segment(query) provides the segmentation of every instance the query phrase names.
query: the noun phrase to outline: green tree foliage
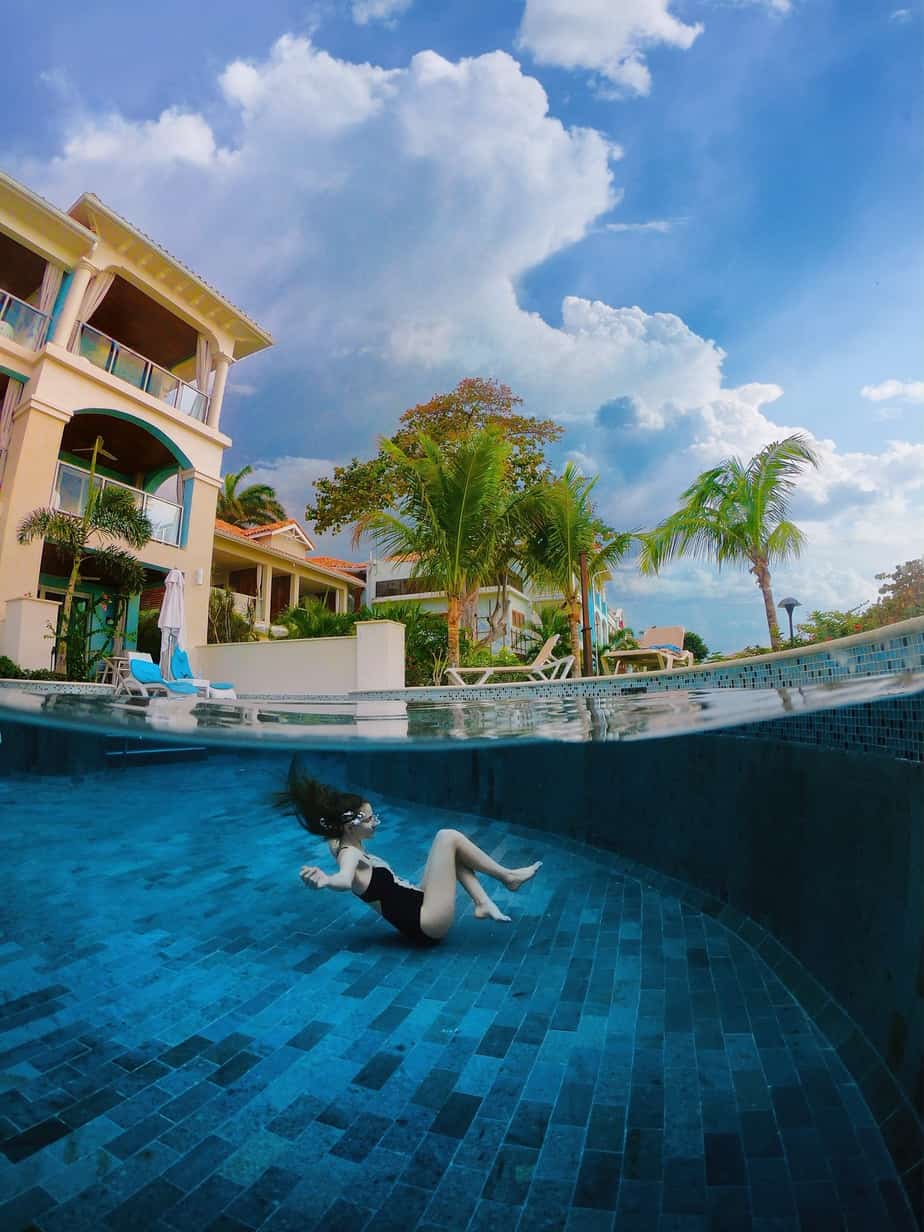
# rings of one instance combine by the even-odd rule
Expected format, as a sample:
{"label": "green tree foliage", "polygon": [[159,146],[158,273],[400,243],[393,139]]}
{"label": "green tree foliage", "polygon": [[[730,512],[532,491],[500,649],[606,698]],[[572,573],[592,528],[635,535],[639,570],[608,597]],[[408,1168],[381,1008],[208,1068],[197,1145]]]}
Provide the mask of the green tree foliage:
{"label": "green tree foliage", "polygon": [[[135,595],[143,589],[145,568],[128,550],[116,544],[120,539],[136,550],[144,547],[151,538],[152,524],[135,504],[133,494],[125,488],[109,485],[103,486],[95,479],[99,453],[105,454],[102,437],[97,437],[93,447],[85,509],[81,515],[73,515],[48,507],[37,508],[24,518],[18,529],[18,541],[24,545],[39,538],[60,548],[72,561],[56,636],[56,670],[70,677],[69,658],[80,655],[78,637],[83,638],[85,656],[86,626],[78,633],[70,628],[74,597],[86,565],[91,564],[95,573],[106,576],[119,596]],[[75,671],[88,671],[86,660],[74,664]]]}
{"label": "green tree foliage", "polygon": [[236,610],[234,596],[230,588],[212,588],[209,597],[207,633],[207,643],[214,644],[256,641],[257,636],[254,630],[255,612],[255,601],[246,617]]}
{"label": "green tree foliage", "polygon": [[637,649],[639,646],[639,641],[633,630],[627,626],[617,630],[613,633],[604,649],[607,650],[622,650]]}
{"label": "green tree foliage", "polygon": [[[551,419],[540,419],[518,413],[523,400],[496,380],[477,377],[463,379],[453,392],[436,395],[428,401],[411,408],[402,414],[398,431],[388,440],[405,457],[422,458],[421,435],[450,452],[483,428],[492,428],[509,443],[510,451],[505,465],[510,486],[516,491],[525,491],[547,472],[543,448],[560,437],[563,429]],[[383,440],[375,457],[367,460],[353,458],[349,464],[336,467],[333,475],[315,481],[315,501],[306,506],[305,517],[313,522],[318,533],[335,532],[379,510],[395,508],[408,493],[406,471]]]}
{"label": "green tree foliage", "polygon": [[482,583],[496,558],[496,542],[517,498],[506,485],[506,463],[511,449],[494,428],[485,428],[459,441],[452,450],[445,450],[423,433],[417,439],[418,456],[409,455],[391,441],[383,440],[382,447],[401,473],[404,492],[398,503],[398,514],[378,509],[366,513],[356,524],[354,542],[368,533],[386,553],[413,558],[413,577],[425,577],[446,594],[450,664],[459,666],[461,601]]}
{"label": "green tree foliage", "polygon": [[523,641],[527,658],[533,658],[551,636],[558,635],[559,640],[555,648],[555,657],[567,656],[574,653],[571,641],[571,629],[568,613],[564,605],[544,604],[538,610],[536,619],[525,625]]}
{"label": "green tree foliage", "polygon": [[373,618],[394,620],[405,625],[405,683],[409,686],[439,685],[449,662],[447,621],[443,615],[429,610],[419,603],[396,600],[375,605]]}
{"label": "green tree foliage", "polygon": [[700,635],[691,631],[687,631],[684,636],[683,649],[692,652],[694,661],[698,663],[703,661],[709,656],[710,652],[708,647]]}
{"label": "green tree foliage", "polygon": [[240,483],[253,472],[253,467],[248,465],[237,471],[224,475],[223,485],[219,492],[216,513],[216,517],[232,525],[243,527],[252,527],[285,520],[288,514],[278,500],[275,490],[269,484],[251,484],[241,489]]}
{"label": "green tree foliage", "polygon": [[745,464],[737,457],[730,458],[700,475],[681,496],[682,506],[651,531],[641,536],[640,571],[648,574],[657,573],[667,561],[684,555],[714,561],[720,569],[725,564],[748,567],[761,591],[772,648],[780,649],[780,636],[771,585],[770,566],[799,555],[806,537],[788,518],[789,501],[796,482],[806,467],[819,465],[816,454],[803,435],[795,434],[780,441],[772,442]]}
{"label": "green tree foliage", "polygon": [[305,596],[297,606],[289,607],[280,613],[275,622],[287,628],[291,638],[305,638],[348,636],[354,633],[356,621],[376,619],[376,614],[367,607],[350,612],[335,612],[328,607],[325,602],[315,596]]}
{"label": "green tree foliage", "polygon": [[528,527],[523,549],[525,569],[532,581],[562,594],[568,616],[571,648],[575,656],[576,674],[581,675],[581,604],[580,555],[586,554],[588,579],[591,585],[603,580],[628,551],[634,537],[631,533],[616,533],[598,517],[591,495],[597,480],[585,477],[569,462],[562,475],[553,481],[540,484],[524,501],[524,514]]}
{"label": "green tree foliage", "polygon": [[924,557],[898,564],[892,571],[877,574],[875,579],[883,584],[879,588],[879,598],[866,615],[876,620],[876,626],[924,615]]}

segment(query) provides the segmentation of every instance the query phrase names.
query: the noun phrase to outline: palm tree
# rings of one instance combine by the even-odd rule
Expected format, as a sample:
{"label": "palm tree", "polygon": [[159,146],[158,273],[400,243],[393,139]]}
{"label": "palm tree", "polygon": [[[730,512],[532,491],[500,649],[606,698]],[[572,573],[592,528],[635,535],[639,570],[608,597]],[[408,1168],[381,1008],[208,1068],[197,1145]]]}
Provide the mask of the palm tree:
{"label": "palm tree", "polygon": [[580,557],[585,553],[589,584],[604,580],[610,571],[628,552],[634,537],[631,533],[616,533],[598,518],[591,496],[598,478],[585,478],[572,463],[568,463],[562,475],[552,482],[542,485],[529,496],[530,533],[524,549],[524,563],[531,580],[561,593],[569,622],[571,643],[576,659],[577,675],[582,672],[580,627],[581,619]]}
{"label": "palm tree", "polygon": [[354,529],[354,545],[368,532],[387,553],[414,558],[413,576],[430,578],[433,589],[447,593],[448,652],[451,666],[460,665],[460,615],[463,598],[481,585],[495,561],[495,544],[512,506],[521,496],[511,495],[505,483],[507,458],[511,450],[494,429],[486,428],[463,439],[448,453],[422,432],[416,437],[421,456],[413,458],[391,441],[383,439],[380,444],[399,469],[405,494],[400,499],[397,514],[386,511],[372,511],[361,518]]}
{"label": "palm tree", "polygon": [[250,464],[237,471],[224,475],[223,486],[219,491],[216,517],[233,525],[245,527],[263,525],[287,519],[286,511],[280,503],[273,487],[267,484],[252,484],[238,491],[238,485],[254,470]]}
{"label": "palm tree", "polygon": [[747,565],[762,593],[772,649],[779,649],[781,644],[771,585],[770,565],[800,555],[806,537],[788,518],[789,499],[797,480],[806,466],[818,467],[818,457],[803,434],[795,434],[767,445],[745,465],[738,457],[729,458],[710,470],[703,472],[681,496],[682,506],[643,537],[639,568],[646,574],[657,573],[665,562],[683,555],[712,560],[720,567],[724,564]]}
{"label": "palm tree", "polygon": [[105,540],[123,540],[136,550],[144,547],[151,538],[152,528],[147,516],[135,505],[133,494],[125,488],[98,483],[95,478],[99,452],[105,453],[102,437],[97,437],[93,447],[85,508],[80,516],[45,507],[36,509],[25,517],[18,529],[18,542],[27,544],[38,538],[59,547],[73,558],[56,636],[57,648],[56,666],[61,673],[67,674],[68,640],[74,598],[86,561],[92,560],[94,569],[101,570],[112,579],[116,590],[127,595],[139,593],[144,586],[145,567],[128,551]]}

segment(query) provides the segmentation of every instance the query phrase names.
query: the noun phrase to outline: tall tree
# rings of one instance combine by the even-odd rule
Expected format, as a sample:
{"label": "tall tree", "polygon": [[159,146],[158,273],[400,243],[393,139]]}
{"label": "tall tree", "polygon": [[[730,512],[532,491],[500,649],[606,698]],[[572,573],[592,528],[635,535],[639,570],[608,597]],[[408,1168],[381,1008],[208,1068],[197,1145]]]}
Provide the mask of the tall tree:
{"label": "tall tree", "polygon": [[584,477],[572,463],[568,463],[560,477],[539,487],[527,499],[530,528],[524,547],[524,564],[532,581],[561,593],[569,621],[571,645],[576,657],[576,674],[582,674],[580,556],[586,553],[588,578],[591,585],[604,580],[611,568],[621,561],[631,546],[634,536],[628,532],[616,533],[600,519],[590,496],[598,479]]}
{"label": "tall tree", "polygon": [[781,642],[771,584],[770,566],[800,555],[806,536],[788,517],[790,497],[798,479],[807,467],[818,467],[818,457],[803,434],[795,434],[767,445],[746,464],[735,456],[700,474],[681,497],[682,506],[651,531],[641,536],[640,570],[647,574],[657,573],[666,562],[681,555],[714,561],[720,569],[724,564],[747,565],[762,595],[772,648],[779,649]]}
{"label": "tall tree", "polygon": [[447,452],[423,432],[415,440],[416,456],[412,456],[390,440],[382,440],[382,449],[398,471],[402,493],[398,500],[398,513],[374,508],[359,519],[354,532],[354,542],[367,533],[389,554],[414,558],[413,576],[431,578],[433,589],[447,593],[448,647],[450,666],[460,665],[460,615],[463,598],[482,583],[494,557],[494,545],[514,497],[504,483],[510,447],[493,428],[486,428],[460,440],[455,448]]}
{"label": "tall tree", "polygon": [[74,598],[86,564],[91,560],[93,568],[111,578],[117,591],[125,595],[138,594],[144,586],[145,568],[130,552],[110,541],[123,540],[136,550],[144,547],[151,539],[152,529],[149,519],[136,507],[132,492],[114,485],[102,485],[96,478],[98,455],[104,451],[102,437],[97,437],[93,447],[85,507],[79,516],[48,507],[38,508],[26,516],[18,530],[18,541],[25,545],[38,538],[58,547],[71,557],[72,562],[56,636],[57,649],[56,668],[66,676],[68,668],[68,643]]}
{"label": "tall tree", "polygon": [[243,488],[238,486],[254,470],[250,464],[237,471],[226,474],[223,480],[223,486],[219,491],[216,516],[229,524],[244,527],[259,526],[286,519],[287,515],[272,486],[265,484],[251,484]]}
{"label": "tall tree", "polygon": [[[398,431],[388,440],[409,458],[423,457],[419,441],[421,433],[450,452],[483,428],[494,428],[511,445],[506,465],[510,486],[520,492],[530,487],[547,471],[543,447],[559,438],[564,430],[551,419],[540,419],[518,413],[523,401],[509,387],[493,379],[476,377],[463,379],[453,392],[434,395],[429,401],[410,408],[400,418]],[[366,460],[355,458],[347,465],[336,467],[332,476],[315,480],[315,503],[308,503],[304,516],[314,522],[317,532],[338,531],[375,510],[393,508],[408,490],[404,470],[382,441],[376,457]]]}

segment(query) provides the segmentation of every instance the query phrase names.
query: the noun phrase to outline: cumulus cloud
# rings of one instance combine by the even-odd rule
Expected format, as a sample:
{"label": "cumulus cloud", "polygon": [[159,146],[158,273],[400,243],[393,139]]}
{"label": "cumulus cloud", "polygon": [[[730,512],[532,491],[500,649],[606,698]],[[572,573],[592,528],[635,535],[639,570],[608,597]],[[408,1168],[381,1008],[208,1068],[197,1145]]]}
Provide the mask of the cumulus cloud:
{"label": "cumulus cloud", "polygon": [[572,69],[590,69],[608,84],[612,94],[648,95],[651,88],[651,78],[644,54],[647,49],[661,45],[688,50],[702,31],[702,24],[685,24],[670,12],[671,0],[578,0],[527,0],[517,38],[518,46],[529,52],[537,62]]}
{"label": "cumulus cloud", "polygon": [[909,402],[924,403],[924,381],[902,381],[894,379],[889,379],[877,385],[865,385],[860,391],[863,398],[875,402],[881,402],[896,399]]}
{"label": "cumulus cloud", "polygon": [[381,22],[385,24],[393,24],[397,18],[405,13],[411,8],[413,0],[353,0],[351,7],[351,15],[354,22],[358,25],[363,26],[371,22]]}
{"label": "cumulus cloud", "polygon": [[[805,426],[786,421],[782,389],[767,378],[730,388],[723,383],[724,351],[674,314],[566,295],[557,325],[521,307],[516,290],[524,274],[599,228],[619,197],[612,144],[596,130],[566,126],[551,113],[543,87],[502,51],[453,62],[427,50],[397,70],[339,60],[304,38],[285,36],[262,59],[232,62],[220,73],[207,115],[171,107],[152,119],[129,120],[115,112],[92,117],[68,107],[59,154],[10,168],[34,188],[64,206],[89,188],[190,264],[273,331],[280,343],[268,356],[247,361],[241,377],[257,391],[235,405],[235,464],[260,457],[257,478],[275,485],[288,509],[300,517],[313,480],[353,454],[366,454],[378,433],[392,432],[400,411],[471,374],[495,375],[523,395],[530,413],[553,416],[567,426],[562,450],[601,474],[596,495],[613,526],[640,528],[667,514],[696,473],[731,453],[748,457],[764,444]],[[822,470],[804,483],[801,508],[817,573],[821,557],[851,598],[853,573],[869,575],[907,556],[917,541],[924,469],[920,448],[895,440],[879,452],[849,453],[821,440]],[[681,564],[670,571],[672,583],[700,576]],[[728,573],[713,583],[736,594],[741,580]]]}

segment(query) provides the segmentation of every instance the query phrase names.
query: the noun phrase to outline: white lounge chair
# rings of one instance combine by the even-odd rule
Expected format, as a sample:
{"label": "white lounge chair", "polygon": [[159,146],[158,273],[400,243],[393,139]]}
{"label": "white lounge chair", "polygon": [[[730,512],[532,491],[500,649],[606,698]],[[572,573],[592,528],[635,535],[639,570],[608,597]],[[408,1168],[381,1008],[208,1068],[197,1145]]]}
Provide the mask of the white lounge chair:
{"label": "white lounge chair", "polygon": [[650,627],[641,637],[639,647],[634,649],[604,651],[601,656],[601,663],[605,674],[621,674],[629,668],[642,671],[655,670],[670,670],[676,667],[693,667],[694,660],[692,652],[683,648],[685,629],[681,626]]}
{"label": "white lounge chair", "polygon": [[148,653],[131,651],[126,654],[127,662],[124,668],[120,668],[115,684],[115,694],[129,693],[149,697],[165,694],[170,695],[196,696],[200,690],[190,683],[178,681],[168,681],[163,678],[159,667]]}
{"label": "white lounge chair", "polygon": [[574,656],[570,655],[557,659],[552,659],[552,653],[559,639],[559,635],[555,634],[547,640],[531,663],[482,667],[451,667],[446,669],[446,675],[450,683],[455,686],[473,685],[478,686],[488,683],[492,677],[514,674],[527,674],[532,681],[545,682],[568,677],[574,662]]}
{"label": "white lounge chair", "polygon": [[171,662],[171,670],[175,681],[184,682],[194,686],[207,698],[215,700],[236,700],[236,693],[232,683],[212,681],[195,677],[186,651],[177,646],[174,650]]}

